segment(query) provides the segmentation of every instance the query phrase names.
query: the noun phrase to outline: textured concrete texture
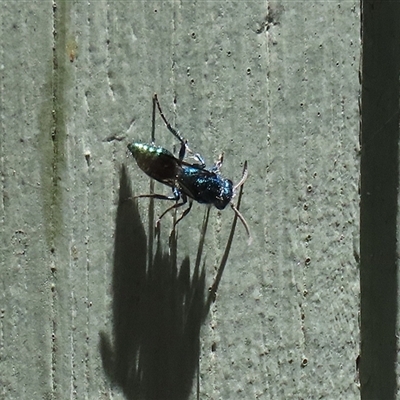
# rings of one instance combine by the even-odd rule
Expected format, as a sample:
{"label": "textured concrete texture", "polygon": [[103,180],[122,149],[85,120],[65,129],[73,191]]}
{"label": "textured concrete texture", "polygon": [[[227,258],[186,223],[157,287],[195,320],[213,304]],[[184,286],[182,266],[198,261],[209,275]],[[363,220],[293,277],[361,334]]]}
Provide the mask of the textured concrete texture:
{"label": "textured concrete texture", "polygon": [[[0,105],[1,209],[1,238],[0,399],[271,399],[360,398],[355,362],[359,353],[359,105],[360,21],[359,2],[230,1],[100,2],[43,1],[1,2],[1,101]],[[199,270],[194,268],[206,206],[197,204],[178,226],[176,243],[168,243],[173,221],[169,214],[162,221],[159,239],[149,234],[149,199],[132,202],[131,195],[149,193],[149,180],[125,149],[130,141],[150,142],[152,95],[157,92],[167,118],[211,166],[223,149],[225,156],[222,174],[238,183],[245,159],[250,165],[241,206],[254,238],[249,246],[244,228],[239,222],[215,300],[207,309],[207,291],[220,265],[234,215],[231,209],[211,210]],[[156,116],[156,142],[171,150],[179,144]],[[155,219],[171,204],[155,201]],[[170,194],[169,189],[156,183],[157,193]]]}

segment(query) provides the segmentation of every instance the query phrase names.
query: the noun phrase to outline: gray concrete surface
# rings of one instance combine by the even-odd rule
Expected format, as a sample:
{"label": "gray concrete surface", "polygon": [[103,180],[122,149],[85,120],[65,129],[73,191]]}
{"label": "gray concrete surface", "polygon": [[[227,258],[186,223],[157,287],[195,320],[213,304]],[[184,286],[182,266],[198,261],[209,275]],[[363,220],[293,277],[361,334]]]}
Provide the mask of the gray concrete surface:
{"label": "gray concrete surface", "polygon": [[[112,399],[134,398],[183,399],[355,399],[359,397],[355,362],[359,351],[359,272],[358,268],[359,214],[359,97],[360,18],[358,2],[217,2],[213,1],[153,2],[29,2],[2,2],[0,141],[2,189],[1,214],[1,265],[2,285],[0,329],[0,397],[6,399]],[[132,255],[132,268],[147,256],[142,226],[123,223],[134,219],[134,210],[119,200],[129,194],[129,181],[135,194],[148,193],[149,181],[125,151],[131,140],[149,141],[151,125],[151,96],[157,91],[166,115],[210,165],[224,150],[223,176],[239,181],[244,160],[249,161],[249,178],[246,183],[241,210],[251,228],[254,242],[248,247],[245,230],[239,223],[215,302],[204,320],[186,311],[187,327],[192,328],[192,353],[167,351],[179,336],[185,351],[187,331],[172,339],[162,323],[171,312],[165,299],[172,281],[157,267],[150,282],[148,274],[135,281],[137,270],[130,272],[126,257],[122,276],[118,255]],[[224,250],[234,212],[212,209],[203,254],[205,261],[205,289],[211,284]],[[178,227],[177,265],[188,255],[192,271],[205,208],[197,203]],[[156,141],[170,150],[176,143],[157,117]],[[142,301],[143,281],[164,295],[150,305]],[[167,253],[171,216],[162,220],[161,243]],[[137,204],[146,228],[149,201],[142,198]],[[115,322],[128,325],[120,349],[114,334],[121,332]],[[154,214],[159,215],[167,205],[156,201]],[[168,189],[156,184],[156,190],[168,194]],[[196,342],[200,346],[196,373]],[[191,286],[186,294],[199,295]],[[123,352],[122,366],[115,363]],[[115,376],[115,371],[125,371],[125,376]],[[125,179],[121,167],[128,168]]]}

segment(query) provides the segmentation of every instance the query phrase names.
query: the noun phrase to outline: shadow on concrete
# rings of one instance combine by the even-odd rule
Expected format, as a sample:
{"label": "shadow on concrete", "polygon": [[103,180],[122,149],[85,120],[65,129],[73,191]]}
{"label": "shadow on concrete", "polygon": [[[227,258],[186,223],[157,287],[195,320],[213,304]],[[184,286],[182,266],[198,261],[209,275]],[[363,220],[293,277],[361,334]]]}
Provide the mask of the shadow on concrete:
{"label": "shadow on concrete", "polygon": [[[169,399],[180,400],[187,399],[190,395],[199,362],[200,342],[200,328],[207,316],[228,258],[237,221],[235,216],[230,235],[215,281],[206,294],[204,265],[200,268],[203,245],[208,223],[209,207],[206,213],[194,268],[191,275],[190,261],[187,256],[178,268],[176,261],[177,243],[173,233],[169,241],[169,251],[162,251],[159,235],[154,238],[153,233],[147,237],[139,215],[136,201],[132,199],[132,191],[125,167],[121,168],[119,201],[117,210],[112,291],[113,325],[112,339],[105,332],[100,332],[100,351],[105,372],[112,384],[120,388],[128,400],[138,399],[153,400]],[[149,211],[150,231],[154,230],[154,209],[151,202]],[[242,194],[242,189],[238,197],[238,208]],[[153,246],[156,252],[153,257]]]}
{"label": "shadow on concrete", "polygon": [[362,6],[362,28],[363,50],[361,114],[362,118],[361,135],[361,192],[360,255],[361,309],[361,354],[359,364],[359,371],[362,399],[395,399],[397,392],[397,380],[396,376],[398,351],[397,341],[398,289],[398,259],[399,155],[399,111],[400,35],[400,4],[396,2],[363,1]]}

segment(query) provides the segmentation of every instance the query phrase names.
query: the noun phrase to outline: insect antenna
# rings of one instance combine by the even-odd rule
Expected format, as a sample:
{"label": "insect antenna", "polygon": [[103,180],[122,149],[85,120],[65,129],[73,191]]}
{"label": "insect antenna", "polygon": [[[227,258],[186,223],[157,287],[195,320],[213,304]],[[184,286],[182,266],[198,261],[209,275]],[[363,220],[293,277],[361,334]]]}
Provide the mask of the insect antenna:
{"label": "insect antenna", "polygon": [[249,244],[251,244],[252,240],[252,238],[249,227],[244,217],[243,216],[233,203],[231,201],[230,205],[233,210],[238,218],[239,218],[245,228],[247,234],[249,238],[248,241]]}
{"label": "insect antenna", "polygon": [[244,165],[242,177],[240,181],[234,186],[233,191],[235,194],[237,190],[238,189],[244,184],[247,179],[248,175],[247,160],[244,163]]}
{"label": "insect antenna", "polygon": [[[235,213],[235,214],[240,220],[245,228],[247,234],[249,238],[248,241],[249,245],[252,241],[252,238],[249,227],[245,219],[238,209],[231,200],[230,205],[231,207]],[[241,180],[234,186],[233,191],[234,193],[233,198],[236,194],[236,191],[242,187],[247,179],[248,176],[247,159],[244,163],[243,172]],[[239,199],[238,205],[239,207],[240,200],[240,196]]]}

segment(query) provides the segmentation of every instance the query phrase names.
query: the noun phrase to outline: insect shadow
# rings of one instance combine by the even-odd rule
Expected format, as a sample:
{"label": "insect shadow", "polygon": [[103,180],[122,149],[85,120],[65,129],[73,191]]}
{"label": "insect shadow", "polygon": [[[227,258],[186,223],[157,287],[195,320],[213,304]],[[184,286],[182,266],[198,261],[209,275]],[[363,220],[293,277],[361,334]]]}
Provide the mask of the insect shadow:
{"label": "insect shadow", "polygon": [[[148,238],[139,214],[136,200],[132,200],[130,181],[124,165],[121,170],[119,196],[116,220],[114,259],[112,278],[112,336],[100,331],[99,345],[103,368],[112,385],[120,389],[128,400],[139,399],[166,399],[183,400],[188,399],[192,391],[193,382],[199,367],[200,343],[200,328],[207,316],[211,305],[214,300],[229,253],[238,217],[234,217],[230,235],[214,282],[206,294],[205,271],[204,264],[200,267],[209,213],[209,207],[204,218],[202,233],[199,243],[193,271],[190,275],[190,260],[187,256],[178,268],[176,258],[177,239],[174,235],[170,241],[170,252],[162,251],[158,235],[155,239],[151,233]],[[154,231],[154,200],[150,199],[149,211],[149,233]],[[239,194],[237,207],[240,206],[242,189]],[[199,377],[197,373],[197,390],[199,393]],[[153,257],[153,244],[156,250]]]}

